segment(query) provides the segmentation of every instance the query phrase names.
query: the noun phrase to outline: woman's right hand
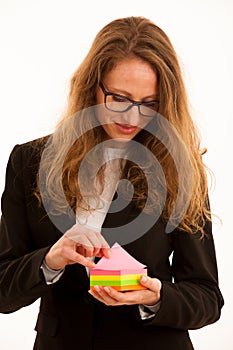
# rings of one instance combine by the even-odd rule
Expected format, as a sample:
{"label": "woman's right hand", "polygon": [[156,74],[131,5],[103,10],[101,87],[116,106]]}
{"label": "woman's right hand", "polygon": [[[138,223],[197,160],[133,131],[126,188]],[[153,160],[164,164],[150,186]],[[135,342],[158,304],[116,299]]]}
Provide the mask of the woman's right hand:
{"label": "woman's right hand", "polygon": [[85,266],[92,269],[95,265],[95,263],[86,257],[102,257],[104,256],[108,258],[111,256],[111,251],[109,245],[100,233],[91,230],[79,224],[76,224],[70,229],[52,246],[48,252],[45,257],[45,262],[48,267],[54,270],[61,270],[67,265],[78,263]]}

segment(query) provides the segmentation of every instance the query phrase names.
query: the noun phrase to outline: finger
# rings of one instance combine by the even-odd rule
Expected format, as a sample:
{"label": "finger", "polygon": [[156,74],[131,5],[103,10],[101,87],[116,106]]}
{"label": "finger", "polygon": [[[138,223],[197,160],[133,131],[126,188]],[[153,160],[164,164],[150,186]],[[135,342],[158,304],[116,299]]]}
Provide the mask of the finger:
{"label": "finger", "polygon": [[104,253],[108,255],[109,253],[107,252],[111,250],[110,249],[109,245],[102,235],[98,232],[91,230],[86,229],[86,231],[85,231],[88,238],[92,243],[94,247],[104,250]]}
{"label": "finger", "polygon": [[88,247],[93,247],[93,246],[88,237],[88,232],[89,230],[82,225],[78,224],[74,224],[69,230],[65,231],[67,232],[63,235],[67,238],[71,240],[76,243],[80,244],[85,245]]}
{"label": "finger", "polygon": [[100,249],[96,248],[91,249],[88,247],[90,249],[85,249],[85,246],[79,245],[77,245],[76,248],[76,252],[86,257],[100,256],[101,257],[103,256],[102,253],[100,255]]}
{"label": "finger", "polygon": [[86,251],[83,246],[76,246],[76,252],[79,254],[84,256],[85,258],[86,256]]}
{"label": "finger", "polygon": [[105,291],[104,287],[99,286],[95,286],[92,290],[93,293],[95,297],[99,300],[103,302],[107,305],[111,306],[120,305],[120,303],[118,303],[118,301],[113,298]]}
{"label": "finger", "polygon": [[85,252],[84,256],[87,257],[92,257],[94,254],[94,248],[92,247],[88,247],[90,246],[83,245],[84,251]]}
{"label": "finger", "polygon": [[103,236],[99,233],[97,233],[97,235],[99,239],[101,242],[101,246],[102,248],[106,248],[110,249],[110,246],[109,245]]}
{"label": "finger", "polygon": [[115,289],[108,286],[104,286],[106,287],[102,287],[106,295],[107,294],[112,299],[117,302],[120,302],[121,301],[120,296],[121,293],[115,290]]}
{"label": "finger", "polygon": [[145,292],[145,290],[144,291],[129,291],[121,292],[117,291],[113,288],[109,287],[104,287],[105,291],[115,300],[119,303],[124,304],[129,304],[127,305],[134,304],[139,304],[141,303]]}
{"label": "finger", "polygon": [[155,278],[151,278],[148,276],[141,276],[140,280],[140,284],[141,284],[148,289],[149,289],[154,292],[158,293],[161,289],[161,282],[160,280]]}
{"label": "finger", "polygon": [[100,253],[100,249],[98,248],[94,248],[93,254],[94,256],[98,256]]}
{"label": "finger", "polygon": [[95,248],[99,249],[104,248],[109,248],[108,244],[100,233],[89,229],[86,227],[78,223],[76,223],[72,228],[68,230],[65,234],[68,238],[77,243],[84,245],[86,249],[91,248],[89,249]]}
{"label": "finger", "polygon": [[86,258],[82,255],[79,254],[75,252],[72,252],[70,255],[70,260],[71,260],[76,263],[78,263],[86,267],[91,268],[95,267],[96,264],[93,261]]}
{"label": "finger", "polygon": [[[104,238],[101,234],[95,231],[89,230],[86,227],[84,231],[86,235],[86,237],[91,244],[90,250],[92,246],[96,252],[94,251],[92,251],[92,255],[99,256],[101,257],[104,256],[108,258],[112,257],[111,256],[111,250],[108,244]],[[89,247],[85,245],[85,248],[88,249]]]}
{"label": "finger", "polygon": [[105,256],[107,258],[111,258],[112,255],[111,250],[110,248],[102,248],[101,250],[102,256]]}
{"label": "finger", "polygon": [[96,290],[92,289],[88,291],[94,298],[103,303],[107,305],[108,305],[102,298]]}
{"label": "finger", "polygon": [[98,248],[103,250],[104,255],[109,255],[110,248],[108,244],[104,238],[100,233],[95,231],[90,230],[85,232],[89,240],[95,248]]}
{"label": "finger", "polygon": [[[71,239],[69,238],[71,237],[67,237],[72,243],[76,242],[76,251],[84,256],[86,256],[90,257],[94,255],[94,249],[95,249],[92,244],[88,237],[79,232],[75,236],[73,235]],[[74,241],[74,236],[75,238],[75,240]]]}

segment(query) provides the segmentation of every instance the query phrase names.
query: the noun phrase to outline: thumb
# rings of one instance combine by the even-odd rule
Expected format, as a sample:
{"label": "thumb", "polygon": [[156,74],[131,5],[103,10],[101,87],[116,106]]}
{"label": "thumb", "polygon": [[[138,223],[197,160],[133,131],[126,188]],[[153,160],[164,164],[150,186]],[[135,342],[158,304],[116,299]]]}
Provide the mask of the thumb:
{"label": "thumb", "polygon": [[151,291],[158,292],[161,290],[161,281],[159,279],[155,278],[151,278],[148,276],[143,275],[140,279],[140,283],[145,287],[151,290]]}

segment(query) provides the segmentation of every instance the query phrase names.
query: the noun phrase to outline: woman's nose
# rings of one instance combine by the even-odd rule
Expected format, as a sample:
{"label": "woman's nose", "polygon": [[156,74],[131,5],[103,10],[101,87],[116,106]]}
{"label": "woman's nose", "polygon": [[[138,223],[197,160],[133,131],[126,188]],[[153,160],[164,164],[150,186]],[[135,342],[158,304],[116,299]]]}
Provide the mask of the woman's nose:
{"label": "woman's nose", "polygon": [[137,126],[141,124],[142,119],[140,114],[138,106],[133,105],[128,111],[127,111],[123,114],[124,122],[125,123],[131,125]]}

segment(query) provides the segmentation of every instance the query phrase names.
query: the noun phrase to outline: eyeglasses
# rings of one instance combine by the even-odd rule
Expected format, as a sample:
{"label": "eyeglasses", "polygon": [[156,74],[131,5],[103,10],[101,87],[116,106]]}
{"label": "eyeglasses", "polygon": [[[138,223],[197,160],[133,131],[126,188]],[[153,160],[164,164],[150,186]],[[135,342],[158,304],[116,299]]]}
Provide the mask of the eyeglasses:
{"label": "eyeglasses", "polygon": [[105,107],[109,110],[115,112],[125,112],[129,110],[134,106],[137,106],[140,114],[143,116],[148,117],[154,117],[158,111],[159,107],[159,100],[148,101],[140,102],[132,100],[122,95],[110,92],[107,91],[102,83],[99,85],[102,90],[104,95],[104,99]]}

